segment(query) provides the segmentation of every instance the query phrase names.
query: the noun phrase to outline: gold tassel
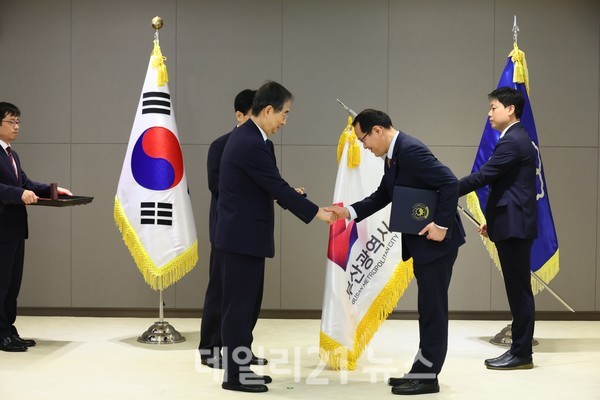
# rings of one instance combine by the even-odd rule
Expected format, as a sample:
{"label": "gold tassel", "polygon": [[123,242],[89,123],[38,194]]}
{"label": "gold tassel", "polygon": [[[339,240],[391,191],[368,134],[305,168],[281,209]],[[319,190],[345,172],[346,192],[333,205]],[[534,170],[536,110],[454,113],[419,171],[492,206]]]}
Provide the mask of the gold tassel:
{"label": "gold tassel", "polygon": [[508,54],[514,64],[513,83],[524,83],[526,87],[527,92],[529,95],[529,76],[525,57],[525,53],[519,49],[516,41],[513,46],[513,50]]}
{"label": "gold tassel", "polygon": [[157,70],[157,86],[164,86],[168,81],[168,75],[166,65],[165,66],[166,57],[163,56],[159,45],[157,40],[154,40],[154,47],[152,53],[151,60],[152,64],[152,68]]}
{"label": "gold tassel", "polygon": [[114,216],[115,222],[120,232],[122,233],[123,239],[144,279],[151,288],[155,290],[164,289],[176,282],[187,273],[192,270],[198,261],[197,240],[183,253],[174,260],[159,269],[156,265],[150,258],[144,249],[135,230],[131,225],[117,197],[115,195]]}
{"label": "gold tassel", "polygon": [[370,306],[368,311],[358,325],[355,333],[353,349],[348,349],[324,333],[320,331],[320,358],[331,368],[335,370],[354,370],[358,360],[364,350],[381,325],[393,310],[414,276],[412,258],[407,261],[401,261],[396,268],[393,275]]}
{"label": "gold tassel", "polygon": [[339,164],[346,143],[350,144],[349,145],[347,157],[347,166],[350,168],[354,168],[360,165],[361,157],[360,147],[357,142],[357,138],[352,124],[352,117],[348,116],[347,126],[346,126],[341,134],[338,142],[337,153],[337,159]]}

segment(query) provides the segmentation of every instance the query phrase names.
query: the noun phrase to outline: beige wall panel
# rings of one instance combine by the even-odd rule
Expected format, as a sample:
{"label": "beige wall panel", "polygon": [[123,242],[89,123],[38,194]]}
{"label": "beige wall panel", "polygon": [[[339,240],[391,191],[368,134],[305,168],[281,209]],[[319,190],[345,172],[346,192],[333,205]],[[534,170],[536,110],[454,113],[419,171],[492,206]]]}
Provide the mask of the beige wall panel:
{"label": "beige wall panel", "polygon": [[71,63],[72,103],[72,136],[74,142],[85,143],[126,143],[129,138],[153,46],[154,30],[151,26],[151,20],[155,15],[159,15],[165,20],[165,25],[160,31],[160,43],[170,75],[169,85],[172,97],[175,95],[176,79],[176,0],[130,0],[126,1],[112,0],[103,1],[85,0],[72,1],[72,30],[71,35],[72,57]]}
{"label": "beige wall panel", "polygon": [[185,133],[182,137],[183,142],[208,144],[221,135],[229,131],[233,126],[233,103],[235,95],[245,88],[256,89],[267,80],[281,81],[282,24],[280,0],[231,1],[212,1],[178,0],[177,5],[177,72],[178,76],[177,99],[180,132]]}
{"label": "beige wall panel", "polygon": [[492,86],[493,50],[493,1],[466,0],[447,2],[437,0],[390,2],[389,85],[389,111],[396,128],[419,138],[428,145],[469,145],[476,132],[481,132],[487,111],[487,94]]}
{"label": "beige wall panel", "polygon": [[357,112],[365,108],[385,108],[387,101],[387,76],[388,2],[380,0],[364,1],[355,0],[347,1],[293,1],[285,0],[283,4],[283,82],[296,97],[288,128],[282,133],[283,144],[320,144],[337,145],[337,140],[346,123],[347,114],[337,102],[337,97]]}
{"label": "beige wall panel", "polygon": [[[322,305],[329,230],[329,226],[316,218],[307,225],[288,211],[282,211],[281,243],[281,309],[320,309]],[[284,146],[281,165],[282,176],[294,187],[301,186],[305,187],[309,199],[320,206],[326,206],[332,203],[337,168],[336,147],[332,146]]]}
{"label": "beige wall panel", "polygon": [[[67,208],[28,206],[29,232],[29,238],[25,243],[26,255],[23,281],[19,298],[19,306],[44,307],[71,307],[71,210]],[[31,180],[45,183],[58,182],[60,186],[70,188],[70,145],[55,145],[21,144],[15,142],[15,148],[19,153],[23,167]]]}
{"label": "beige wall panel", "polygon": [[25,0],[2,1],[2,10],[0,14],[0,44],[2,64],[2,76],[0,80],[0,101],[6,101],[17,105],[23,114],[22,136],[18,141],[22,143],[62,143],[70,141],[70,91],[71,87],[70,76],[70,0],[47,1]]}
{"label": "beige wall panel", "polygon": [[522,1],[516,0],[496,2],[495,21],[496,33],[495,37],[496,59],[495,85],[513,45],[512,36],[513,15],[517,14],[517,22],[520,29],[519,36],[519,46],[526,54],[531,84],[531,100],[541,146],[598,146],[598,94],[600,65],[598,40],[600,28],[599,20],[600,4],[597,0],[577,0],[573,1],[547,0]]}

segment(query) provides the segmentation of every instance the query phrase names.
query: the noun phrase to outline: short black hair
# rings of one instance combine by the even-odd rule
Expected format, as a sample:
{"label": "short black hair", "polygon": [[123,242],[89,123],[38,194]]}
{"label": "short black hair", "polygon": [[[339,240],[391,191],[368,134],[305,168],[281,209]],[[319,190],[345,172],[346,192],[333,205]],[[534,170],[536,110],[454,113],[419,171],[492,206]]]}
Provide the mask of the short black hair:
{"label": "short black hair", "polygon": [[279,83],[272,81],[268,81],[259,88],[254,97],[254,100],[252,106],[252,116],[258,116],[263,109],[270,105],[277,111],[281,111],[283,108],[285,103],[294,99],[292,93]]}
{"label": "short black hair", "polygon": [[245,115],[252,110],[252,105],[253,101],[256,91],[257,90],[245,89],[236,95],[234,102],[234,108],[236,112],[240,112]]}
{"label": "short black hair", "polygon": [[512,105],[515,107],[515,115],[517,119],[521,118],[525,103],[525,100],[523,95],[520,91],[510,87],[500,87],[488,94],[488,100],[497,100],[505,107]]}
{"label": "short black hair", "polygon": [[391,119],[385,112],[373,109],[365,109],[358,114],[354,119],[353,124],[354,128],[359,123],[362,132],[367,133],[371,131],[374,126],[381,126],[384,128],[391,128],[393,124],[392,123]]}
{"label": "short black hair", "polygon": [[[18,107],[10,103],[4,102],[0,102],[0,119],[4,119],[7,115],[18,117],[22,114]],[[0,123],[1,125],[1,120]]]}

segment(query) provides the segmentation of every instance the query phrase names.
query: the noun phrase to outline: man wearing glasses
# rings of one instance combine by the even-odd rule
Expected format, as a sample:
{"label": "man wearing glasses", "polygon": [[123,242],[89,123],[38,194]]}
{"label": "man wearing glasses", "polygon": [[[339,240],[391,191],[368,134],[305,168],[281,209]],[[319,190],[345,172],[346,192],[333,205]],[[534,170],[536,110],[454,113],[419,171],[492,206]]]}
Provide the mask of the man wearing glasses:
{"label": "man wearing glasses", "polygon": [[[20,289],[23,272],[24,252],[25,240],[28,236],[27,214],[25,205],[38,202],[38,196],[50,197],[50,185],[31,181],[22,169],[18,154],[12,149],[11,144],[19,134],[20,122],[20,110],[12,104],[0,101],[0,144],[1,148],[0,153],[0,350],[10,352],[25,352],[28,347],[35,346],[36,342],[32,340],[22,339],[14,325],[16,319],[17,305],[17,299]],[[59,187],[57,193],[71,195],[70,191]]]}
{"label": "man wearing glasses", "polygon": [[457,213],[459,186],[457,179],[450,169],[440,162],[425,145],[415,138],[395,129],[389,116],[382,111],[367,109],[356,116],[353,123],[356,135],[366,149],[379,157],[385,157],[384,175],[377,190],[368,197],[347,207],[332,206],[325,209],[333,212],[336,218],[354,219],[357,223],[388,205],[392,200],[394,187],[399,186],[437,191],[439,195],[434,219],[418,235],[402,233],[402,256],[405,261],[413,257],[414,272],[418,287],[418,300],[420,347],[410,372],[401,378],[391,378],[387,381],[392,386],[392,394],[409,395],[439,392],[438,375],[446,358],[448,337],[448,289],[459,246],[465,243],[463,226]]}

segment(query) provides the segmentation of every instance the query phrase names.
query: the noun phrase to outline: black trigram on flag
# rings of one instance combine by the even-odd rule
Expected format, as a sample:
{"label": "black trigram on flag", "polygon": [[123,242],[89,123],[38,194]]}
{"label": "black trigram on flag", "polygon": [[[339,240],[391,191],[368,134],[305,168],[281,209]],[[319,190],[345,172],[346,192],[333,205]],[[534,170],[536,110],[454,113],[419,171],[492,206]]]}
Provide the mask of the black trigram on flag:
{"label": "black trigram on flag", "polygon": [[141,211],[141,224],[148,224],[167,225],[171,226],[173,218],[173,205],[169,203],[142,202],[140,207]]}
{"label": "black trigram on flag", "polygon": [[156,113],[170,115],[171,113],[171,107],[170,94],[163,92],[147,92],[143,94],[142,109],[142,114],[151,114]]}

